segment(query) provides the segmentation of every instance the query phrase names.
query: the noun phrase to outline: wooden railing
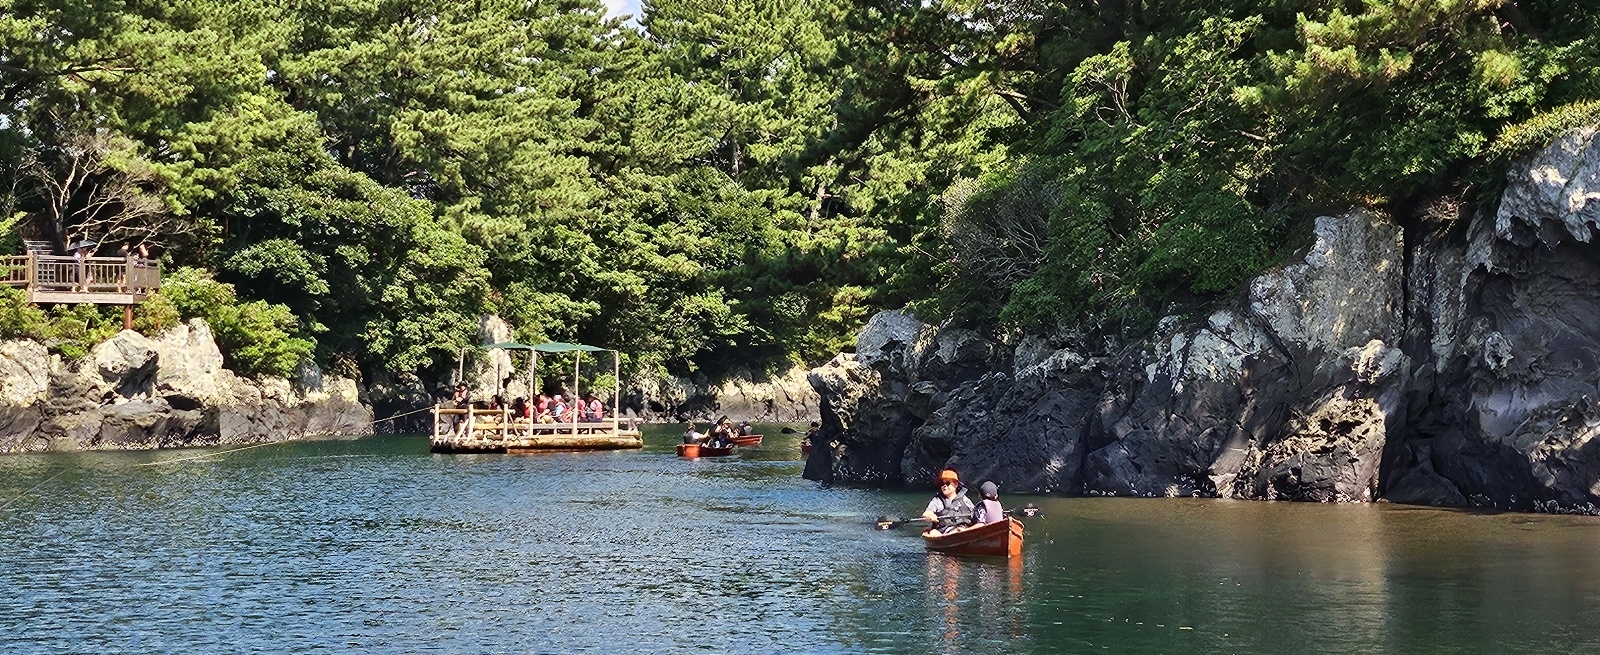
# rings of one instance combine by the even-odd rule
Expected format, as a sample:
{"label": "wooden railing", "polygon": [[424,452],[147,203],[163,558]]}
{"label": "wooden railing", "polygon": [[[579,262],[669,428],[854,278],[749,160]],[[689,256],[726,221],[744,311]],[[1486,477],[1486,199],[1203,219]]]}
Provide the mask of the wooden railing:
{"label": "wooden railing", "polygon": [[91,257],[83,259],[68,256],[36,255],[9,256],[0,261],[0,284],[24,288],[30,292],[55,292],[89,294],[128,294],[140,296],[151,294],[162,285],[159,261],[132,257]]}

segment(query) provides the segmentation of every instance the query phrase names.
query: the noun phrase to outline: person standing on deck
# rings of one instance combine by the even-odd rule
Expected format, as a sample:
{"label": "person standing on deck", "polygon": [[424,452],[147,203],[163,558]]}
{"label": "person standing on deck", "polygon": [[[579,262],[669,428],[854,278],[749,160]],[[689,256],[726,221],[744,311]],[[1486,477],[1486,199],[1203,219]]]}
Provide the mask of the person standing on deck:
{"label": "person standing on deck", "polygon": [[945,469],[938,475],[938,485],[939,491],[929,503],[921,517],[932,522],[932,529],[942,533],[948,533],[973,524],[975,508],[967,496],[956,472],[950,469]]}
{"label": "person standing on deck", "polygon": [[470,414],[472,403],[470,390],[464,381],[457,384],[452,397],[452,401],[456,409],[466,410],[468,414],[461,416],[456,416],[451,430],[459,435],[465,432],[470,421]]}
{"label": "person standing on deck", "polygon": [[985,481],[980,486],[980,494],[983,500],[977,506],[975,524],[984,525],[1002,521],[1006,519],[1005,512],[998,498],[998,487],[993,481]]}

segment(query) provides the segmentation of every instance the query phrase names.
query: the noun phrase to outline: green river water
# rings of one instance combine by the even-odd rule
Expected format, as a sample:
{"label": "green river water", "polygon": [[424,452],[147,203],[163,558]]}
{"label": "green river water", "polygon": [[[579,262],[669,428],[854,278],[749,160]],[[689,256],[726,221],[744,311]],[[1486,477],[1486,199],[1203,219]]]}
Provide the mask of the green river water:
{"label": "green river water", "polygon": [[927,494],[827,488],[802,480],[796,438],[769,427],[766,444],[728,459],[689,461],[674,457],[672,429],[650,430],[643,451],[506,456],[431,455],[421,436],[285,443],[179,462],[210,451],[51,454],[0,458],[0,653],[1303,653],[1600,653],[1600,519],[1473,513],[1389,505],[1323,505],[1190,499],[1004,498],[1010,504],[1038,502],[1045,514],[1029,521],[1021,560],[965,559],[928,554],[913,529],[873,530],[876,516],[918,514]]}

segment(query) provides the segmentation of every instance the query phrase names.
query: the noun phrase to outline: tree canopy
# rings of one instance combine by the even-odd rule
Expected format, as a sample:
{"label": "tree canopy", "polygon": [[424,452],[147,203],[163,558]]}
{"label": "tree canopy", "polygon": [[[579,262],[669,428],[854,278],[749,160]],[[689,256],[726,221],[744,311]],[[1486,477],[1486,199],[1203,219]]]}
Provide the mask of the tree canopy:
{"label": "tree canopy", "polygon": [[[598,0],[349,2],[0,0],[0,230],[5,238],[147,240],[172,267],[190,267],[169,309],[234,325],[229,357],[254,372],[282,372],[307,355],[338,371],[377,379],[434,374],[452,367],[485,312],[508,318],[519,340],[597,343],[628,353],[627,369],[715,375],[821,361],[845,347],[873,310],[909,306],[929,320],[965,320],[994,328],[1142,330],[1157,308],[1223,295],[1283,256],[1299,222],[1316,212],[1362,204],[1405,216],[1434,197],[1488,197],[1505,163],[1600,111],[1600,9],[1576,0],[1523,5],[1506,0],[1206,1],[1099,3],[1057,0],[647,0],[637,23],[607,17]],[[11,301],[0,326],[40,324]]]}

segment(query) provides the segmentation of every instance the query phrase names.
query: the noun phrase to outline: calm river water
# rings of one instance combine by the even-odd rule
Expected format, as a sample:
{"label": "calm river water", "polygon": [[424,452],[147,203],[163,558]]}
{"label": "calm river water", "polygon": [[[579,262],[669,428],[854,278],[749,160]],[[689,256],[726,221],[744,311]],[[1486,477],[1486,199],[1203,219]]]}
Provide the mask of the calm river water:
{"label": "calm river water", "polygon": [[7,653],[1073,653],[1600,653],[1600,519],[1509,514],[1477,514],[1385,505],[1343,506],[1204,500],[1037,499],[1046,515],[1029,521],[1024,558],[1008,563],[927,555],[913,530],[874,531],[878,514],[917,514],[925,495],[822,488],[801,479],[795,438],[770,431],[765,445],[728,460],[681,461],[672,454],[674,434],[650,433],[644,451],[518,456],[432,456],[421,437],[285,443],[177,463],[206,451],[0,456],[0,652]]}

